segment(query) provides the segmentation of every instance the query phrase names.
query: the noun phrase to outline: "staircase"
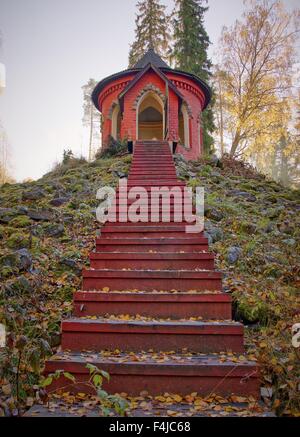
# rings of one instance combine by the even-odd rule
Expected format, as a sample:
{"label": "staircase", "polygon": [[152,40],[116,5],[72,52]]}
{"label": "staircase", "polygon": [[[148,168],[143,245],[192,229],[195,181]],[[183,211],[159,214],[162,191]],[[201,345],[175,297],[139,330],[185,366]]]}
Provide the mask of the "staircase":
{"label": "staircase", "polygon": [[[111,381],[105,388],[109,393],[125,392],[134,397],[144,390],[153,395],[167,393],[189,394],[193,392],[203,395],[214,393],[222,396],[237,395],[259,397],[259,373],[256,363],[248,361],[244,356],[243,325],[232,321],[231,297],[222,292],[222,275],[214,269],[214,255],[208,252],[208,241],[202,234],[186,234],[185,229],[186,222],[176,223],[171,219],[169,223],[160,222],[155,223],[107,222],[96,241],[96,251],[90,254],[91,268],[83,271],[82,291],[74,293],[74,316],[62,322],[62,337],[61,350],[46,363],[46,375],[60,368],[73,374],[78,382],[75,390],[85,391],[87,387],[79,384],[89,379],[86,363],[91,363],[110,373]],[[164,186],[184,188],[185,183],[177,179],[173,159],[168,144],[164,142],[138,142],[135,147],[132,165],[128,180],[128,189],[134,186],[143,186],[149,191],[152,186]],[[53,382],[51,389],[65,385],[66,381],[62,378]],[[176,206],[176,201],[172,200],[172,212]]]}

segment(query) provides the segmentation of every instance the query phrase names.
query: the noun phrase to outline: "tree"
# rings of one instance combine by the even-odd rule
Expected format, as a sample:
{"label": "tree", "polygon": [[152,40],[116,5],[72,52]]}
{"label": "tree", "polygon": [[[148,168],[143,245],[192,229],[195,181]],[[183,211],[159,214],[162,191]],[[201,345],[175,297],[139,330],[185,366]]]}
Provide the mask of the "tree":
{"label": "tree", "polygon": [[222,33],[220,49],[221,54],[220,67],[225,73],[222,78],[222,84],[223,96],[226,100],[227,115],[226,136],[231,139],[230,156],[241,154],[247,151],[248,155],[268,146],[273,147],[278,142],[281,135],[280,128],[281,115],[284,111],[288,101],[291,87],[292,71],[295,55],[295,45],[299,22],[299,11],[286,12],[280,0],[250,0],[246,2],[247,8],[243,15],[242,20],[237,20],[231,28],[224,28]]}
{"label": "tree", "polygon": [[136,16],[135,25],[136,23],[135,36],[135,40],[131,46],[129,56],[129,67],[133,67],[137,62],[145,53],[145,52],[151,48],[159,55],[163,58],[167,59],[170,37],[168,30],[168,24],[169,18],[166,13],[166,5],[161,4],[159,0],[142,0],[137,3],[138,12]]}
{"label": "tree", "polygon": [[91,96],[94,89],[97,83],[94,79],[89,79],[86,85],[82,86],[83,94],[83,125],[89,128],[89,133],[88,159],[90,162],[93,157],[93,151],[99,149],[100,140],[100,136],[101,116],[91,100]]}
{"label": "tree", "polygon": [[12,177],[10,176],[9,167],[9,145],[7,136],[3,128],[0,123],[0,185],[8,182],[10,183],[14,181]]}
{"label": "tree", "polygon": [[[204,16],[209,7],[203,6],[208,0],[176,0],[173,15],[173,33],[174,43],[171,58],[177,68],[194,74],[204,81],[210,83],[212,64],[208,57],[208,50],[210,43],[209,38],[204,26]],[[213,98],[211,105],[203,112],[204,138],[204,148],[208,153],[211,149],[214,141],[211,135],[215,128],[212,108],[214,102]]]}

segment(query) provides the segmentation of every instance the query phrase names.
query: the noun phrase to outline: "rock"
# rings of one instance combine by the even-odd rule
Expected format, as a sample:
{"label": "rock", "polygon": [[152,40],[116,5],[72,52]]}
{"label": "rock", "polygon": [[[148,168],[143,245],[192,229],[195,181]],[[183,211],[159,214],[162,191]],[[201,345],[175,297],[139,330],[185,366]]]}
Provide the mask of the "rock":
{"label": "rock", "polygon": [[212,225],[213,224],[209,221],[205,221],[205,233],[206,235],[209,239],[209,244],[210,244],[214,243],[223,239],[224,235],[223,230]]}
{"label": "rock", "polygon": [[227,262],[230,264],[235,264],[239,259],[242,253],[242,249],[236,246],[232,246],[228,249],[227,254]]}
{"label": "rock", "polygon": [[215,171],[212,171],[211,173],[211,177],[218,178],[220,178],[222,176],[219,172]]}
{"label": "rock", "polygon": [[112,173],[116,176],[121,179],[124,178],[126,178],[128,175],[125,173],[117,170],[113,170]]}
{"label": "rock", "polygon": [[[4,296],[7,298],[16,296],[21,294],[22,293],[30,293],[34,290],[31,284],[28,279],[24,276],[19,276],[13,283],[7,284],[4,287]],[[20,309],[22,309],[21,306]]]}
{"label": "rock", "polygon": [[25,206],[22,205],[17,208],[18,214],[23,215],[27,215],[28,211],[28,208]]}
{"label": "rock", "polygon": [[16,216],[17,216],[17,212],[15,209],[9,208],[0,208],[0,223],[7,224]]}
{"label": "rock", "polygon": [[280,223],[278,226],[279,231],[286,234],[291,235],[293,234],[294,230],[293,226],[287,221]]}
{"label": "rock", "polygon": [[64,233],[64,226],[61,224],[50,224],[43,227],[43,234],[48,237],[61,237]]}
{"label": "rock", "polygon": [[68,267],[75,269],[77,269],[77,262],[75,260],[67,258],[62,258],[60,262]]}
{"label": "rock", "polygon": [[13,268],[18,267],[19,258],[16,251],[15,253],[10,253],[1,257],[0,258],[0,267],[9,267]]}
{"label": "rock", "polygon": [[256,233],[257,229],[256,225],[253,223],[245,221],[240,221],[239,226],[240,231],[244,233],[246,233],[250,235]]}
{"label": "rock", "polygon": [[275,227],[274,223],[269,223],[264,229],[263,227],[263,231],[266,233],[270,233],[274,231]]}
{"label": "rock", "polygon": [[70,198],[66,197],[56,197],[58,198],[53,198],[50,202],[51,205],[55,207],[57,207],[61,206],[66,203],[69,202]]}
{"label": "rock", "polygon": [[31,190],[23,192],[22,197],[23,200],[38,200],[44,197],[45,197],[46,194],[42,188],[36,187]]}
{"label": "rock", "polygon": [[21,270],[29,270],[32,264],[32,257],[30,253],[27,249],[24,248],[17,251],[16,252],[17,256],[19,257],[18,268]]}
{"label": "rock", "polygon": [[7,247],[8,247],[12,249],[21,249],[30,247],[30,238],[28,235],[22,234],[24,233],[15,232],[8,238],[6,243]]}
{"label": "rock", "polygon": [[212,155],[210,158],[210,161],[211,165],[221,168],[223,167],[223,165],[221,161],[216,155]]}
{"label": "rock", "polygon": [[278,218],[280,216],[281,212],[285,210],[285,208],[284,206],[280,206],[275,208],[265,210],[261,213],[271,219]]}
{"label": "rock", "polygon": [[74,260],[70,258],[62,258],[61,260],[61,264],[73,270],[75,272],[73,273],[80,274],[81,272],[81,267],[79,267],[78,262],[77,260]]}
{"label": "rock", "polygon": [[240,197],[246,200],[247,201],[252,202],[256,202],[257,200],[256,196],[250,193],[242,191],[236,190],[230,190],[228,194],[231,196],[236,197]]}
{"label": "rock", "polygon": [[14,281],[13,288],[16,290],[25,292],[29,292],[33,291],[33,288],[31,284],[28,279],[24,276],[20,276],[20,278],[19,276],[15,282]]}
{"label": "rock", "polygon": [[213,220],[218,222],[222,220],[224,218],[224,214],[221,211],[211,207],[207,207],[205,210],[205,216]]}
{"label": "rock", "polygon": [[53,212],[49,210],[39,209],[37,210],[28,210],[28,216],[32,219],[38,221],[49,221],[53,220],[54,216]]}
{"label": "rock", "polygon": [[291,247],[295,246],[296,244],[296,240],[292,238],[290,239],[286,239],[282,241],[283,243]]}

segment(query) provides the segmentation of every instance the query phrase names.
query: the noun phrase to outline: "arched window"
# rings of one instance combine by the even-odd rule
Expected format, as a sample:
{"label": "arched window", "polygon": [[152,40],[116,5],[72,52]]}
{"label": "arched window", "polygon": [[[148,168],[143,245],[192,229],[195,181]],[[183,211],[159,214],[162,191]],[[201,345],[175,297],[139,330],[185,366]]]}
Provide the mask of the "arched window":
{"label": "arched window", "polygon": [[185,104],[183,104],[180,111],[179,118],[179,135],[180,143],[185,146],[185,147],[190,148],[190,144],[189,125],[189,116],[187,108]]}
{"label": "arched window", "polygon": [[111,136],[116,140],[118,140],[120,137],[121,123],[121,114],[119,105],[116,104],[113,109],[112,113],[111,122]]}
{"label": "arched window", "polygon": [[164,134],[164,105],[160,97],[153,91],[149,91],[142,96],[137,106],[137,138],[140,140],[163,140]]}

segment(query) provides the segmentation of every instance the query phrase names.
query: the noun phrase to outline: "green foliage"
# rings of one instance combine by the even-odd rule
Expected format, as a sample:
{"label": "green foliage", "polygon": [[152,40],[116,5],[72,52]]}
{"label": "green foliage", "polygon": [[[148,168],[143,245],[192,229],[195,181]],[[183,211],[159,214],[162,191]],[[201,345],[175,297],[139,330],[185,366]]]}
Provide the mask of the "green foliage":
{"label": "green foliage", "polygon": [[64,164],[68,164],[72,159],[73,161],[74,157],[72,150],[68,149],[63,151],[63,158],[62,163]]}
{"label": "green foliage", "polygon": [[160,0],[142,0],[137,3],[138,12],[136,18],[135,40],[131,46],[129,57],[129,67],[133,67],[142,56],[150,49],[154,49],[155,52],[162,57],[166,57],[170,37],[168,31],[168,18],[165,11],[166,7],[160,3]]}
{"label": "green foliage", "polygon": [[[97,396],[100,405],[100,409],[103,416],[108,416],[113,412],[119,416],[125,416],[127,410],[129,406],[126,400],[117,395],[110,395],[102,388],[104,379],[108,382],[110,381],[110,377],[109,373],[92,364],[88,363],[86,367],[89,371],[89,379],[85,382],[80,381],[80,385],[84,385],[94,392]],[[77,382],[76,377],[70,373],[62,370],[58,370],[54,373],[47,376],[41,379],[40,386],[43,390],[46,386],[51,394],[51,386],[54,381],[63,377],[68,380],[67,387],[71,390],[73,385],[74,387]],[[57,392],[56,388],[53,392]]]}
{"label": "green foliage", "polygon": [[96,153],[95,158],[98,159],[105,159],[113,157],[119,154],[121,154],[126,153],[127,149],[127,140],[119,141],[121,140],[116,140],[112,137],[109,138],[108,146],[104,151],[100,151]]}
{"label": "green foliage", "polygon": [[[205,0],[176,0],[176,4],[173,21],[173,28],[174,46],[171,52],[171,58],[175,63],[176,68],[186,71],[195,75],[207,83],[210,83],[212,64],[208,57],[208,50],[210,43],[209,38],[204,26],[204,15],[208,8],[203,5]],[[214,98],[212,101],[208,108],[203,113],[202,118],[204,133],[203,132],[204,149],[207,154],[211,153],[214,140],[211,135],[215,129],[213,113]]]}
{"label": "green foliage", "polygon": [[15,217],[10,223],[10,225],[17,228],[21,228],[30,226],[32,223],[32,221],[25,215],[20,215],[22,216]]}

